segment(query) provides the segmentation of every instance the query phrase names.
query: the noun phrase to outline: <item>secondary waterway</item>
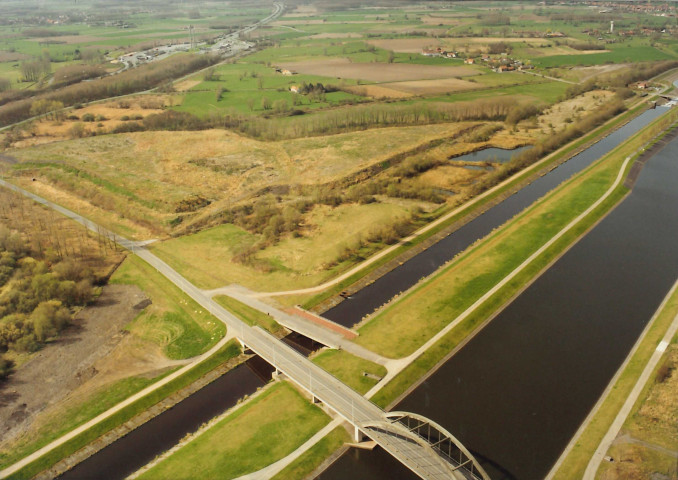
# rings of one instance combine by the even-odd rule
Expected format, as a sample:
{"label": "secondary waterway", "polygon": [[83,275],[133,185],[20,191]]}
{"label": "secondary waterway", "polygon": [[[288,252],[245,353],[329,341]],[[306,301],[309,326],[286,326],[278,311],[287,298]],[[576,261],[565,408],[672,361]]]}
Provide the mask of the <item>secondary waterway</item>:
{"label": "secondary waterway", "polygon": [[350,327],[398,294],[406,290],[415,284],[422,278],[434,272],[441,266],[479,239],[484,237],[500,226],[574,174],[582,170],[620,144],[651,121],[667,111],[663,106],[647,111],[600,141],[525,187],[432,246],[354,294],[322,315],[342,325]]}
{"label": "secondary waterway", "polygon": [[504,163],[510,160],[514,155],[533,147],[529,146],[524,146],[513,149],[505,149],[492,147],[476,151],[456,157],[450,158],[451,161],[485,162],[486,161],[496,163]]}
{"label": "secondary waterway", "polygon": [[[120,479],[132,473],[159,454],[175,445],[185,434],[194,431],[203,423],[231,407],[242,396],[253,393],[270,373],[259,368],[252,369],[244,366],[233,370],[134,431],[110,445],[64,474],[59,478],[70,479],[99,478],[104,479]],[[390,290],[378,289],[386,300],[399,291],[405,289],[423,276],[434,271],[443,263],[470,244],[510,218],[549,190],[613,148],[630,135],[666,110],[658,109],[646,112],[624,127],[588,150],[596,149],[596,153],[585,156],[579,155],[527,187],[531,193],[521,195],[522,190],[469,224],[474,227],[464,230],[464,237],[454,234],[432,247],[405,264],[405,269],[394,270],[405,281]],[[385,453],[377,450],[373,453],[362,452],[345,455],[327,475],[331,475],[346,462],[368,457],[371,470],[364,470],[365,462],[360,461],[349,469],[356,468],[354,480],[362,478],[409,478],[409,472]],[[348,301],[340,304],[358,306],[365,300],[361,292]],[[368,313],[384,301],[368,302],[362,311]],[[360,309],[355,309],[358,321],[362,314]],[[553,176],[554,171],[559,173],[558,179]],[[550,179],[549,183],[543,182],[546,177]],[[428,401],[421,404],[428,405],[432,402]],[[340,476],[326,478],[345,478]]]}
{"label": "secondary waterway", "polygon": [[[245,363],[228,372],[203,388],[101,450],[57,478],[64,480],[84,480],[88,479],[109,480],[120,480],[130,475],[151,461],[156,457],[174,446],[187,434],[195,431],[204,423],[219,415],[236,404],[239,399],[246,395],[250,395],[270,380],[273,368],[258,356],[254,356]],[[303,336],[294,333],[284,339],[286,343],[305,355],[318,348],[318,344]]]}
{"label": "secondary waterway", "polygon": [[[467,344],[394,408],[423,414],[448,429],[483,462],[491,478],[528,480],[544,478],[595,403],[678,276],[678,188],[678,139],[674,139],[645,165],[631,194],[614,210],[508,306]],[[345,478],[341,472],[351,471],[352,480],[371,479],[413,478],[382,451],[347,454],[320,476],[323,480]]]}

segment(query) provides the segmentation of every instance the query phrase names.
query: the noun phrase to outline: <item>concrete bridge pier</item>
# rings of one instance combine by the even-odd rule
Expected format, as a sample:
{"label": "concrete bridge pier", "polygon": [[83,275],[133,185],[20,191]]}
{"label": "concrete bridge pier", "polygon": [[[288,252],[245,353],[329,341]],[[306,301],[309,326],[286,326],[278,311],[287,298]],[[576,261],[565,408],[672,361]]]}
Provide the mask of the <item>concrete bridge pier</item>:
{"label": "concrete bridge pier", "polygon": [[354,426],[354,441],[355,443],[359,443],[363,442],[366,438],[366,437],[362,431],[356,426]]}

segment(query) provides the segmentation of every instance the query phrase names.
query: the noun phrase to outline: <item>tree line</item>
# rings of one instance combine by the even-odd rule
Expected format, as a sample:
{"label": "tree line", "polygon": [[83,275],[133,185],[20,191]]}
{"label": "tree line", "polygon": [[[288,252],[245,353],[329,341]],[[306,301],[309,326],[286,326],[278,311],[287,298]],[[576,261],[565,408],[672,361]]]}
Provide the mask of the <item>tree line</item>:
{"label": "tree line", "polygon": [[218,61],[218,57],[210,55],[176,55],[167,59],[147,64],[112,76],[67,86],[53,91],[46,90],[36,96],[34,92],[9,91],[4,93],[0,100],[0,126],[6,126],[31,118],[31,107],[33,102],[46,100],[60,102],[67,107],[82,103],[148,90],[162,85],[174,79],[211,65]]}

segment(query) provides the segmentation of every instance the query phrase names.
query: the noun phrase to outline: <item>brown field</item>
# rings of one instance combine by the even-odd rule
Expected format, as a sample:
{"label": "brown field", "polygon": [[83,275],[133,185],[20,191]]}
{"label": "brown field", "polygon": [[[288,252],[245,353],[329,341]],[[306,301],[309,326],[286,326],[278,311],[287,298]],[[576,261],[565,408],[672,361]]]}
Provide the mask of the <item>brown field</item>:
{"label": "brown field", "polygon": [[62,42],[68,44],[75,44],[89,42],[101,41],[106,40],[106,38],[86,35],[66,35],[60,36],[50,37],[47,39],[41,37],[37,38],[31,38],[27,40],[37,42],[42,42],[46,40]]}
{"label": "brown field", "polygon": [[174,85],[175,90],[179,92],[185,92],[198,85],[203,82],[200,80],[196,80],[189,79],[182,81]]}
{"label": "brown field", "polygon": [[283,67],[300,73],[332,77],[364,80],[378,82],[389,82],[469,76],[478,74],[474,69],[460,66],[442,66],[407,64],[357,63],[352,63],[347,59],[331,59],[322,61],[291,62],[282,64]]}
{"label": "brown field", "polygon": [[[120,108],[118,101],[89,105],[81,109],[69,111],[67,115],[75,115],[81,118],[88,113],[95,116],[102,115],[106,120],[91,122],[82,122],[89,131],[109,131],[125,121],[120,119],[124,116],[131,117],[137,115],[145,116],[155,113],[160,113],[163,109],[147,108],[155,103],[167,105],[171,104],[171,97],[158,95],[147,95],[128,100],[129,108]],[[69,133],[74,124],[81,123],[80,120],[71,120],[57,121],[44,120],[33,122],[32,135],[14,144],[14,147],[21,148],[29,146],[67,139],[71,137]]]}
{"label": "brown field", "polygon": [[16,52],[0,51],[0,62],[8,62],[22,60],[31,57],[28,55]]}
{"label": "brown field", "polygon": [[441,25],[456,26],[461,24],[468,23],[470,19],[463,18],[450,16],[442,16],[426,15],[419,18],[423,23],[429,25]]}
{"label": "brown field", "polygon": [[443,79],[410,81],[393,83],[386,83],[379,86],[414,95],[425,95],[440,94],[444,93],[465,91],[484,87],[484,85],[454,78],[447,78]]}
{"label": "brown field", "polygon": [[572,118],[577,115],[583,115],[597,108],[615,94],[611,91],[597,90],[583,94],[577,97],[554,105],[539,116],[538,123],[542,129],[547,130],[551,124],[558,128],[565,124],[568,118]]}
{"label": "brown field", "polygon": [[464,45],[471,45],[479,47],[486,46],[491,43],[505,42],[509,43],[524,42],[534,45],[539,45],[549,43],[549,39],[537,38],[532,39],[512,38],[465,37],[453,38],[447,38],[439,40],[423,37],[425,38],[385,39],[379,39],[369,40],[368,43],[377,47],[403,53],[420,53],[423,48],[441,46],[445,48],[458,48]]}
{"label": "brown field", "polygon": [[305,38],[312,39],[329,39],[352,38],[362,38],[362,34],[351,32],[346,33],[326,33],[316,34]]}
{"label": "brown field", "polygon": [[412,96],[412,94],[386,87],[382,85],[363,85],[359,86],[355,86],[345,87],[346,90],[361,96],[367,96],[375,98],[403,98]]}

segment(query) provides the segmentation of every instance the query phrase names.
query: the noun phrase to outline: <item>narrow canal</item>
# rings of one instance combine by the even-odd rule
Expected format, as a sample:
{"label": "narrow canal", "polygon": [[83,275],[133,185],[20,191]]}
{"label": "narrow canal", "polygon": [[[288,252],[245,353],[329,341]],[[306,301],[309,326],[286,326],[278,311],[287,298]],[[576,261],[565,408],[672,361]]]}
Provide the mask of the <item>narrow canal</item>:
{"label": "narrow canal", "polygon": [[[599,397],[678,276],[678,188],[678,139],[674,139],[645,165],[630,196],[518,297],[462,349],[394,408],[424,414],[447,428],[484,463],[491,478],[528,480],[544,478]],[[345,478],[344,472],[351,471],[352,480],[371,479],[413,478],[382,451],[368,452],[362,451],[344,456],[319,477],[323,480]]]}
{"label": "narrow canal", "polygon": [[[250,362],[250,368],[242,365],[119,440],[110,445],[59,477],[63,479],[122,479],[177,443],[185,435],[196,430],[200,425],[234,405],[240,397],[253,393],[263,383],[271,371],[256,365],[256,360]],[[366,295],[361,291],[349,301],[342,302],[339,307],[351,306],[350,312],[357,320],[390,298],[399,291],[404,290],[423,276],[433,271],[468,245],[500,225],[548,191],[610,150],[666,110],[662,108],[646,112],[621,129],[493,208],[457,232],[427,250],[377,282],[380,286]],[[345,478],[345,468],[356,469],[352,480],[382,478],[410,478],[410,473],[386,454],[378,450],[374,452],[351,452],[340,459],[322,478]],[[428,408],[436,404],[433,396],[427,400],[413,400],[420,408],[409,408],[438,419]],[[409,398],[414,398],[433,381],[433,377]],[[455,426],[444,420],[440,422],[456,434]],[[442,390],[435,398],[442,400],[447,396]],[[385,300],[374,301],[370,295],[378,295]],[[341,322],[352,326],[355,321]],[[465,425],[475,425],[470,420]],[[449,399],[443,404],[451,405]],[[335,316],[341,311],[335,309]],[[480,453],[485,452],[478,447]]]}
{"label": "narrow canal", "polygon": [[350,327],[401,292],[405,291],[424,277],[434,272],[449,260],[479,239],[484,237],[500,226],[574,174],[582,170],[620,144],[648,123],[668,110],[661,107],[644,112],[624,126],[535,181],[421,253],[401,265],[351,296],[322,315],[342,325]]}
{"label": "narrow canal", "polygon": [[[219,415],[236,404],[243,396],[252,394],[271,379],[273,368],[257,355],[250,359],[162,413],[101,450],[57,478],[64,480],[122,480],[150,462],[157,456],[175,446],[186,434],[194,432],[204,423]],[[302,354],[308,355],[320,345],[293,332],[283,340]]]}

